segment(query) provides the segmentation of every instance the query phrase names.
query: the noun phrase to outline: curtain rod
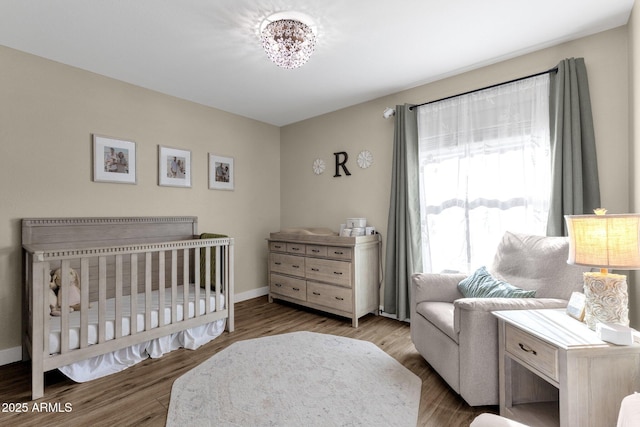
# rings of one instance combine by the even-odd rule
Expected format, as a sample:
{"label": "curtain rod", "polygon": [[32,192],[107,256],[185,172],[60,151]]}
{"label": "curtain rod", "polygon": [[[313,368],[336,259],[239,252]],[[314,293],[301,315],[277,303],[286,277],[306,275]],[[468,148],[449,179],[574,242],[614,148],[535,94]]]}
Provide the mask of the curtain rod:
{"label": "curtain rod", "polygon": [[558,67],[555,67],[546,71],[545,71],[522,77],[501,83],[495,84],[481,88],[472,90],[462,93],[446,97],[436,100],[426,102],[421,104],[410,106],[408,110],[412,110],[415,108],[426,105],[438,102],[465,95],[484,90],[493,88],[499,86],[508,84],[535,77],[542,75],[547,74],[558,71]]}

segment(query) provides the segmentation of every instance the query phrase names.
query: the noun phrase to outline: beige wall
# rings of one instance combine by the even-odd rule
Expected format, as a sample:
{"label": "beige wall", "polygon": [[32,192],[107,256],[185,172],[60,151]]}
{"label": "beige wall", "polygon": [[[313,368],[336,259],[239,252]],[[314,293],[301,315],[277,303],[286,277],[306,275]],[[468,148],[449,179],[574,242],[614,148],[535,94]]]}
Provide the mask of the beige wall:
{"label": "beige wall", "polygon": [[[174,98],[0,46],[0,151],[2,162],[0,170],[0,324],[8,326],[0,329],[0,351],[20,345],[20,319],[21,283],[20,219],[25,217],[66,216],[196,215],[199,219],[199,231],[221,232],[234,236],[236,247],[236,293],[242,293],[265,286],[266,268],[265,237],[280,226],[280,131],[277,127]],[[131,185],[91,182],[91,133],[131,139],[137,143],[138,185]],[[192,157],[192,189],[157,186],[158,144],[190,150]],[[235,191],[216,191],[207,189],[208,152],[235,157]]]}
{"label": "beige wall", "polygon": [[[382,113],[385,107],[406,103],[422,103],[553,68],[562,59],[570,57],[584,57],[588,71],[599,162],[602,203],[612,213],[629,212],[629,164],[625,160],[628,155],[628,94],[627,27],[616,29],[536,52],[369,102],[287,126],[281,129],[281,226],[325,226],[336,230],[346,217],[363,216],[383,233],[383,243],[387,226],[393,132],[393,120],[383,120]],[[349,152],[350,159],[347,164],[353,175],[334,178],[333,154],[336,150]],[[374,163],[371,168],[362,171],[355,162],[357,154],[365,148],[373,153]],[[312,173],[311,164],[317,157],[325,159],[328,165],[327,171],[318,177]]]}
{"label": "beige wall", "polygon": [[[635,31],[628,50],[626,26],[422,86],[291,125],[279,128],[160,94],[6,48],[0,47],[0,100],[1,207],[0,212],[0,320],[6,325],[15,324],[20,317],[20,218],[46,216],[198,215],[200,231],[226,232],[236,238],[237,271],[236,276],[237,292],[251,292],[266,285],[266,255],[264,237],[283,226],[325,226],[335,230],[348,217],[365,217],[386,236],[394,120],[382,119],[383,108],[397,104],[426,102],[554,67],[563,58],[584,56],[589,74],[598,151],[603,205],[613,214],[638,209],[637,202],[629,206],[630,193],[640,201],[633,166],[636,160],[624,161],[630,153],[629,136],[639,133],[628,121],[629,108],[638,96],[633,93],[629,102],[629,68],[634,72]],[[93,183],[91,179],[91,133],[97,133],[134,140],[138,148],[138,185]],[[192,150],[193,189],[175,188],[157,186],[157,144]],[[207,152],[235,157],[236,190],[232,192],[207,190]],[[21,345],[18,328],[0,329],[0,351]],[[348,169],[353,175],[334,178],[334,152],[345,151],[349,154]],[[369,149],[375,158],[372,167],[360,170],[356,162],[358,152]],[[328,168],[323,175],[314,176],[311,166],[315,158],[324,158]],[[631,316],[640,311],[640,301],[631,303]]]}
{"label": "beige wall", "polygon": [[[639,147],[640,129],[640,86],[640,8],[636,5],[633,9],[628,25],[629,51],[629,116],[630,150],[629,154],[630,184],[630,212],[640,212],[640,175],[636,165],[640,164],[640,151]],[[640,274],[637,270],[631,273],[631,279],[629,284],[630,316],[631,325],[637,329],[640,328],[640,287]]]}

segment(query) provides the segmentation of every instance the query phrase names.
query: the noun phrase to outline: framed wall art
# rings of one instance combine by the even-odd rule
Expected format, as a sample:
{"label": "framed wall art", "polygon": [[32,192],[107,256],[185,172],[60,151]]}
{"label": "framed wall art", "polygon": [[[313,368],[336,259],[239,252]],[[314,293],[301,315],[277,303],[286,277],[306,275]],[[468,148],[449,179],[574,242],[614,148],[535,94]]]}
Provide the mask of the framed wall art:
{"label": "framed wall art", "polygon": [[135,142],[93,134],[93,182],[104,182],[136,184],[136,146]]}
{"label": "framed wall art", "polygon": [[228,190],[234,190],[234,158],[219,156],[209,153],[209,189]]}
{"label": "framed wall art", "polygon": [[159,163],[158,172],[158,183],[160,186],[191,187],[191,152],[187,150],[162,146],[158,145],[158,152]]}

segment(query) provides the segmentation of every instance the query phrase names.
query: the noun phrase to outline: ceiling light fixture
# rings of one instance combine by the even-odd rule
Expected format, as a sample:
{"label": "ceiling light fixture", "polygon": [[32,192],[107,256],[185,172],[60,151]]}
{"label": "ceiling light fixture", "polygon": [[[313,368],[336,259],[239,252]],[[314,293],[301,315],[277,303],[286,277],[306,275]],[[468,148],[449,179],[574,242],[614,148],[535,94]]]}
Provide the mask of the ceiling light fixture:
{"label": "ceiling light fixture", "polygon": [[314,51],[316,42],[316,29],[309,17],[301,13],[295,12],[280,12],[267,17],[262,23],[260,29],[260,35],[263,46],[270,60],[280,67],[288,69],[293,69],[301,66],[306,63]]}

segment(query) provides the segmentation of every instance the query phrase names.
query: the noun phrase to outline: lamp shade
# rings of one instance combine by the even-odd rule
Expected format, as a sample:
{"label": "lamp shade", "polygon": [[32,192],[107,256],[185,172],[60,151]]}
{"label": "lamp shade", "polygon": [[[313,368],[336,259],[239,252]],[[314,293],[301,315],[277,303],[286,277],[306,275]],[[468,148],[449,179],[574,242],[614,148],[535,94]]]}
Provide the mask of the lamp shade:
{"label": "lamp shade", "polygon": [[568,263],[579,265],[622,270],[640,269],[640,241],[639,237],[640,227],[640,214],[608,214],[606,215],[566,215],[565,219],[569,234],[569,248]]}

